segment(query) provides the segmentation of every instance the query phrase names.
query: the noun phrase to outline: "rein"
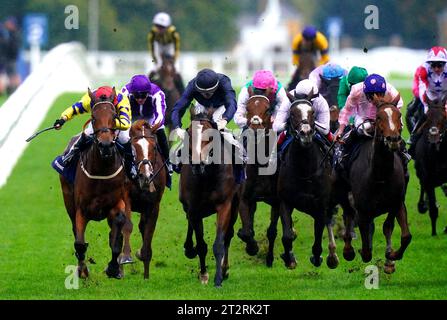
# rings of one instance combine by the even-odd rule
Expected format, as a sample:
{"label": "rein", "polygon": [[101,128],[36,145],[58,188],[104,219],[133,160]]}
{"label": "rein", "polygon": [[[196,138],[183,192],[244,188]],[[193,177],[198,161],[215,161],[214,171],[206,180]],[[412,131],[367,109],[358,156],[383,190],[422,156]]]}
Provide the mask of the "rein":
{"label": "rein", "polygon": [[123,167],[122,163],[119,167],[113,174],[105,176],[95,175],[90,174],[85,168],[84,165],[82,157],[81,156],[80,162],[80,166],[85,175],[90,179],[99,180],[106,180],[114,178],[122,171]]}

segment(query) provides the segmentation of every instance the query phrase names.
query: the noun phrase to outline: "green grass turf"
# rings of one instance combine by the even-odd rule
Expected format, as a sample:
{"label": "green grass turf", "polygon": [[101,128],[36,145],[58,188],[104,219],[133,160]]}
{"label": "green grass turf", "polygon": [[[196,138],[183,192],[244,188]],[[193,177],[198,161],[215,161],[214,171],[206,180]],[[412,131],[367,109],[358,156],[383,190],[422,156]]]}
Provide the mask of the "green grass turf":
{"label": "green grass turf", "polygon": [[[149,280],[144,282],[141,262],[125,267],[125,278],[121,280],[108,279],[103,271],[111,255],[108,245],[108,227],[106,222],[90,222],[87,227],[86,238],[89,243],[87,258],[97,263],[89,263],[90,279],[81,282],[78,290],[65,289],[65,267],[76,264],[70,221],[64,207],[57,173],[50,166],[52,159],[63,150],[70,136],[78,132],[88,117],[84,116],[67,123],[61,131],[50,131],[33,140],[20,158],[7,183],[0,191],[1,212],[0,217],[0,299],[241,299],[446,299],[447,278],[445,274],[447,238],[441,231],[447,224],[446,199],[439,191],[440,216],[438,223],[439,236],[431,237],[429,216],[417,213],[416,206],[419,190],[418,182],[411,162],[411,178],[406,199],[409,221],[413,239],[402,261],[396,262],[396,273],[387,276],[380,270],[379,290],[367,290],[364,285],[366,264],[362,262],[358,254],[353,262],[347,262],[342,257],[343,241],[337,238],[340,265],[334,270],[329,270],[324,261],[320,268],[313,267],[309,261],[313,239],[313,221],[309,216],[295,211],[293,215],[294,225],[298,236],[294,243],[294,250],[298,263],[296,270],[286,270],[279,256],[282,251],[280,224],[275,250],[274,268],[267,268],[264,263],[267,247],[265,232],[269,221],[269,207],[259,203],[255,219],[256,236],[260,244],[260,253],[255,257],[250,257],[244,252],[245,245],[235,235],[230,248],[230,276],[219,290],[213,287],[215,265],[212,248],[215,232],[215,215],[205,219],[205,232],[208,249],[207,263],[209,267],[210,283],[202,286],[198,279],[198,259],[188,260],[183,253],[183,244],[186,234],[187,222],[178,199],[178,175],[174,176],[173,190],[165,192],[153,243],[153,256]],[[80,97],[80,94],[68,93],[58,98],[40,128],[49,127],[64,108]],[[380,216],[377,220],[372,263],[382,267],[384,261],[385,241],[381,231],[384,218]],[[139,215],[133,214],[134,230],[132,241],[133,253],[139,248],[141,241],[137,226]],[[400,244],[400,230],[397,223],[393,237],[394,247]],[[410,90],[403,90],[402,94],[406,104],[410,99]],[[327,235],[325,231],[323,257],[327,255]],[[358,239],[353,242],[356,249],[360,248],[362,242]],[[239,218],[234,229],[239,230],[240,222]]]}

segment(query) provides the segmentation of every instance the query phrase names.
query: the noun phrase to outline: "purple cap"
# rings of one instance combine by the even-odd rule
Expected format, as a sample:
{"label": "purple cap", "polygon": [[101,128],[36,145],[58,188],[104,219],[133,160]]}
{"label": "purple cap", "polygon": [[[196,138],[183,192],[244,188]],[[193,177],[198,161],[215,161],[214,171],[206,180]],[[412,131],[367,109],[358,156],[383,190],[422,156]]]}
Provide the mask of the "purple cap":
{"label": "purple cap", "polygon": [[151,83],[147,76],[145,75],[136,75],[132,77],[130,82],[127,86],[129,92],[132,93],[141,92],[145,92],[150,93],[151,89]]}

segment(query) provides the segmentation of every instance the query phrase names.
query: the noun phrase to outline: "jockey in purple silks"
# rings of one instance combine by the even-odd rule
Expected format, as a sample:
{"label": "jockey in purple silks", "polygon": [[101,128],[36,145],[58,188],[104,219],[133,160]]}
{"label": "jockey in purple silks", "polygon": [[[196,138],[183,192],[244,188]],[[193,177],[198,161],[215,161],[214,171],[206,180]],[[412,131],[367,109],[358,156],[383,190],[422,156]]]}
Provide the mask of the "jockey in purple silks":
{"label": "jockey in purple silks", "polygon": [[153,83],[152,84],[146,75],[136,75],[131,78],[130,82],[123,87],[121,91],[122,94],[128,96],[130,104],[132,117],[132,122],[143,119],[147,121],[151,126],[161,122],[162,124],[156,132],[158,142],[162,155],[165,159],[167,168],[170,175],[172,174],[172,166],[169,160],[169,148],[167,138],[164,129],[165,114],[166,110],[165,95],[163,91],[158,86]]}

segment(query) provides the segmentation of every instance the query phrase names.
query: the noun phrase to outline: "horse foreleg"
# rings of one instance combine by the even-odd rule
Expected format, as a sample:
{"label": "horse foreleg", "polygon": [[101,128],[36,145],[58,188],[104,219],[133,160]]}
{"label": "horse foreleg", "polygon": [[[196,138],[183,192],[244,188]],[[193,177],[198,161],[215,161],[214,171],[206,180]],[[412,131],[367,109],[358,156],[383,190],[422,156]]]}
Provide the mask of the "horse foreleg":
{"label": "horse foreleg", "polygon": [[110,260],[106,269],[106,274],[110,277],[121,279],[123,275],[120,269],[120,266],[118,262],[118,258],[122,250],[123,242],[123,238],[122,229],[126,221],[124,200],[121,200],[116,207],[112,209],[110,214],[108,218],[108,223],[111,229],[109,233],[109,245],[111,249],[112,255],[111,260]]}
{"label": "horse foreleg", "polygon": [[352,236],[354,229],[354,224],[355,212],[351,205],[347,196],[340,202],[340,204],[343,210],[343,217],[345,228],[343,239],[344,243],[343,255],[344,259],[348,261],[352,261],[355,257],[355,251],[352,245]]}
{"label": "horse foreleg", "polygon": [[314,243],[312,247],[312,256],[310,257],[310,261],[314,266],[318,267],[321,265],[323,258],[322,260],[321,254],[323,250],[322,247],[322,237],[324,229],[324,214],[317,214],[314,218]]}
{"label": "horse foreleg", "polygon": [[[207,249],[207,245],[204,239],[203,222],[201,217],[188,218],[193,220],[189,223],[191,223],[196,237],[196,249],[199,256],[200,266],[200,273],[199,278],[202,284],[208,284],[209,276],[207,272],[206,261]],[[189,215],[191,216],[191,212]]]}
{"label": "horse foreleg", "polygon": [[215,287],[220,287],[222,283],[223,279],[223,270],[222,266],[224,262],[225,250],[225,239],[226,235],[230,228],[231,214],[231,201],[228,201],[217,207],[217,216],[216,237],[213,246],[213,252],[215,257],[216,265],[216,272],[214,280]]}
{"label": "horse foreleg", "polygon": [[431,187],[426,190],[428,198],[429,204],[429,214],[431,221],[432,232],[432,236],[436,236],[437,234],[436,227],[436,223],[438,216],[438,207],[436,201],[435,188]]}
{"label": "horse foreleg", "polygon": [[284,252],[281,256],[287,268],[292,269],[296,268],[296,260],[293,253],[292,248],[292,244],[296,237],[295,231],[293,229],[293,224],[291,214],[292,216],[293,209],[287,205],[282,201],[280,205],[280,209],[279,210],[282,224],[283,232],[282,241],[284,248]]}
{"label": "horse foreleg", "polygon": [[187,258],[192,259],[196,257],[197,255],[197,251],[194,247],[192,238],[194,229],[193,228],[191,221],[188,220],[188,227],[187,234],[184,245],[184,253]]}
{"label": "horse foreleg", "polygon": [[421,183],[420,185],[420,194],[417,206],[418,206],[418,212],[422,214],[426,213],[428,209],[427,202],[425,199],[425,190]]}
{"label": "horse foreleg", "polygon": [[267,236],[269,243],[268,251],[266,259],[266,265],[271,268],[274,260],[274,243],[277,236],[277,225],[279,217],[279,206],[274,204],[271,208],[271,213],[270,224],[267,230]]}
{"label": "horse foreleg", "polygon": [[374,232],[374,225],[372,219],[364,216],[364,213],[359,213],[360,217],[359,222],[359,227],[361,235],[362,241],[362,249],[360,250],[359,251],[361,255],[363,262],[367,262],[371,261],[372,257],[372,236]]}
{"label": "horse foreleg", "polygon": [[384,271],[389,274],[393,273],[395,270],[395,265],[394,261],[393,261],[388,258],[389,254],[393,251],[392,248],[392,235],[394,227],[395,212],[390,212],[387,217],[383,225],[383,233],[386,239],[386,245],[385,256],[386,258]]}
{"label": "horse foreleg", "polygon": [[241,218],[242,227],[237,233],[239,238],[246,243],[246,251],[248,255],[252,256],[256,255],[259,250],[258,244],[254,238],[255,233],[253,226],[254,216],[256,209],[256,201],[247,199],[243,199],[240,204],[239,209],[240,218]]}
{"label": "horse foreleg", "polygon": [[238,214],[238,210],[237,199],[233,199],[233,203],[231,209],[231,214],[230,221],[227,232],[225,234],[224,245],[225,243],[225,253],[222,268],[223,280],[227,279],[229,276],[228,269],[229,271],[229,249],[231,241],[234,235],[234,225],[237,219]]}
{"label": "horse foreleg", "polygon": [[85,243],[85,232],[88,221],[83,215],[81,209],[78,208],[76,211],[75,226],[75,240],[74,245],[76,253],[75,254],[78,260],[78,274],[80,278],[88,278],[89,272],[87,266],[85,263],[85,254],[88,247],[88,243]]}
{"label": "horse foreleg", "polygon": [[133,224],[131,220],[131,216],[132,215],[128,214],[126,216],[126,220],[123,227],[122,231],[124,238],[124,242],[123,251],[119,258],[118,259],[119,264],[129,264],[134,262],[131,255],[131,252],[130,237],[133,230]]}
{"label": "horse foreleg", "polygon": [[328,247],[329,253],[327,257],[327,265],[330,269],[334,269],[338,266],[339,262],[339,261],[338,257],[336,253],[336,245],[333,227],[335,223],[334,219],[330,219],[326,225],[328,233],[328,238],[329,242]]}
{"label": "horse foreleg", "polygon": [[393,251],[388,254],[387,258],[391,260],[398,260],[402,259],[404,253],[409,244],[410,244],[412,237],[411,232],[410,234],[407,218],[407,212],[406,207],[404,203],[402,203],[401,207],[398,212],[397,215],[397,220],[401,229],[401,245],[399,249],[395,252],[393,252]]}
{"label": "horse foreleg", "polygon": [[151,245],[159,213],[159,204],[157,204],[148,212],[148,216],[146,220],[143,236],[143,243],[142,247],[140,251],[140,258],[143,262],[144,266],[144,279],[149,279],[149,269],[150,263],[152,256],[152,249]]}

